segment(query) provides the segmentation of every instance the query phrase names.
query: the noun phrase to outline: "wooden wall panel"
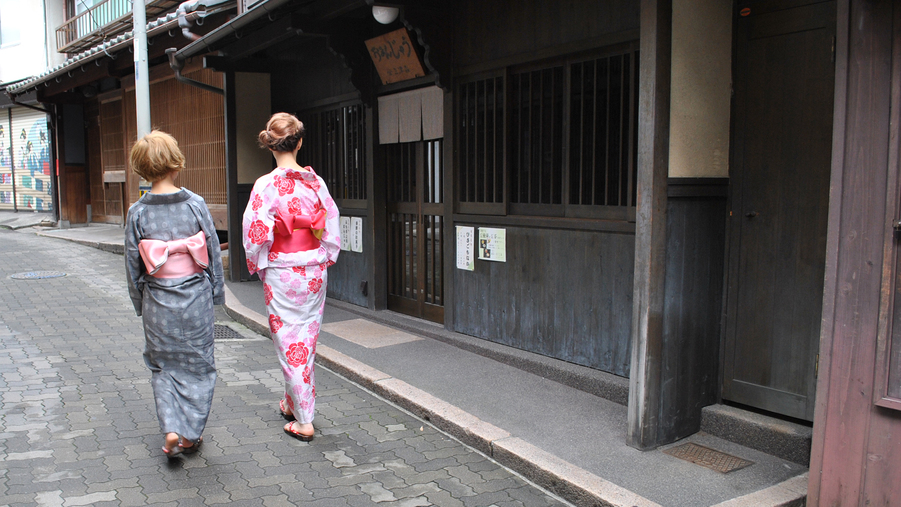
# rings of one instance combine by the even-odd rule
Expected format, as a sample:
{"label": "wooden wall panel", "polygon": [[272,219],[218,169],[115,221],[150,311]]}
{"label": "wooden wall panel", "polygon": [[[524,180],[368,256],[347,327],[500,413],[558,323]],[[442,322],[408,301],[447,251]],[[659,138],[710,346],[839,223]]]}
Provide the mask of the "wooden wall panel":
{"label": "wooden wall panel", "polygon": [[[123,119],[123,105],[122,100],[101,101],[100,108],[100,159],[102,172],[113,171],[123,171],[128,172],[125,142],[122,132],[127,132],[125,123]],[[104,221],[115,223],[123,223],[128,203],[123,203],[123,183],[103,183],[104,191]],[[132,108],[133,110],[134,99],[132,93]],[[101,173],[101,183],[103,178]]]}
{"label": "wooden wall panel", "polygon": [[[224,111],[224,101],[221,95],[178,82],[175,77],[151,83],[151,127],[167,132],[175,137],[186,159],[186,169],[179,174],[176,184],[185,187],[203,197],[209,206],[218,230],[226,230],[226,195]],[[134,89],[126,91],[126,128],[127,150],[132,146],[136,137]],[[222,86],[222,75],[207,68],[185,73],[186,77],[218,87]],[[139,198],[138,178],[129,174],[128,191],[129,204],[135,202]]]}
{"label": "wooden wall panel", "polygon": [[717,402],[719,393],[720,330],[723,290],[726,205],[724,180],[719,180],[720,195],[713,197],[676,197],[671,194],[668,200],[666,246],[666,271],[663,334],[663,358],[658,439],[662,441],[674,441],[692,434],[700,430],[701,408]]}
{"label": "wooden wall panel", "polygon": [[63,189],[64,195],[66,214],[66,219],[72,224],[83,224],[87,223],[87,198],[88,193],[87,180],[87,167],[79,165],[77,166],[65,166],[60,172],[65,174]]}
{"label": "wooden wall panel", "polygon": [[[624,376],[629,375],[634,257],[634,234],[511,227],[506,227],[506,246],[507,262],[476,260],[474,272],[454,269],[455,297],[447,304],[455,307],[454,331]],[[469,225],[458,220],[454,225]]]}
{"label": "wooden wall panel", "polygon": [[100,111],[99,102],[92,101],[85,104],[85,120],[87,132],[86,139],[86,159],[88,166],[88,176],[90,184],[90,199],[92,214],[91,221],[104,222],[106,213],[106,199],[103,181],[100,136]]}
{"label": "wooden wall panel", "polygon": [[457,67],[466,67],[520,56],[533,60],[548,56],[554,53],[561,54],[578,49],[587,43],[593,47],[599,47],[606,44],[597,40],[614,34],[639,29],[639,2],[624,0],[601,2],[550,2],[539,0],[485,2],[476,0],[468,0],[456,4],[452,11],[454,15],[454,62]]}
{"label": "wooden wall panel", "polygon": [[[328,269],[328,297],[365,307],[368,306],[368,295],[364,295],[361,286],[362,282],[367,281],[367,294],[373,290],[373,282],[366,277],[370,270],[371,256],[361,253],[345,251],[340,254],[338,262]],[[363,253],[371,250],[372,246],[368,244],[369,236],[363,233]],[[363,231],[370,230],[372,226],[371,221],[368,217],[362,215],[363,223]]]}

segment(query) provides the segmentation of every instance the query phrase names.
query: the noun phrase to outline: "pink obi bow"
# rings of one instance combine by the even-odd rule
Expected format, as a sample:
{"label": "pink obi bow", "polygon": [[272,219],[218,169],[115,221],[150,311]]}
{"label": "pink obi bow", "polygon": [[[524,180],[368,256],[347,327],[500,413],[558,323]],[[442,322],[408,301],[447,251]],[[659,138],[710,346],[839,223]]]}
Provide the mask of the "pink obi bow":
{"label": "pink obi bow", "polygon": [[270,252],[290,253],[318,249],[320,245],[320,240],[325,227],[327,211],[321,208],[311,215],[290,215],[284,216],[277,214],[275,219],[273,243],[270,248]]}
{"label": "pink obi bow", "polygon": [[139,242],[139,251],[145,265],[148,274],[160,278],[176,278],[188,276],[200,272],[210,264],[203,230],[190,237],[166,242],[161,240],[145,239]]}

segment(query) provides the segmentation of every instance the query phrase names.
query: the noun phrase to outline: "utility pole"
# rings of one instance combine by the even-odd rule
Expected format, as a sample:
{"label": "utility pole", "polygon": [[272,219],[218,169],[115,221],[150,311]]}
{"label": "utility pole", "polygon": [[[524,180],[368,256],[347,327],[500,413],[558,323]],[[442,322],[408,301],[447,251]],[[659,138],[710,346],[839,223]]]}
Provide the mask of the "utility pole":
{"label": "utility pole", "polygon": [[[137,132],[136,139],[140,139],[151,131],[149,76],[149,71],[147,51],[146,14],[144,0],[133,0],[134,62]],[[142,195],[151,189],[151,184],[140,177],[139,182],[139,194]]]}
{"label": "utility pole", "polygon": [[149,73],[147,51],[146,16],[144,0],[133,0],[134,49],[135,75],[136,111],[137,125],[137,138],[140,139],[151,131],[149,81]]}

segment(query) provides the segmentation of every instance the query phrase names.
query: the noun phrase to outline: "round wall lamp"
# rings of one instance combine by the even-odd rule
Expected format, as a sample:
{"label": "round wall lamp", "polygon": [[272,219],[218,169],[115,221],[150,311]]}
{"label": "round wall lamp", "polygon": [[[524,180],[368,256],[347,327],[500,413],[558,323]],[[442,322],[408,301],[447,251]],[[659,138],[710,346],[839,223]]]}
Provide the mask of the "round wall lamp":
{"label": "round wall lamp", "polygon": [[392,7],[373,5],[372,10],[372,14],[375,20],[382,24],[389,24],[395,21],[399,14],[399,9],[396,7]]}

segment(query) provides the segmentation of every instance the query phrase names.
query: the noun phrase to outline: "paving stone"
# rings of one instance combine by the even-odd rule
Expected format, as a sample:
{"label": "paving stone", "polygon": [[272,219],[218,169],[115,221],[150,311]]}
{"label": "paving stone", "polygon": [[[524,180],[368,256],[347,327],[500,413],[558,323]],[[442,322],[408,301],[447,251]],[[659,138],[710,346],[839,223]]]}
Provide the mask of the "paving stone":
{"label": "paving stone", "polygon": [[[43,505],[193,506],[198,505],[258,506],[302,505],[307,506],[530,505],[559,505],[558,501],[484,456],[324,368],[317,368],[317,438],[309,444],[290,439],[282,433],[283,421],[276,408],[284,386],[271,341],[231,321],[219,308],[216,318],[250,339],[218,342],[215,349],[219,376],[203,449],[197,454],[169,461],[160,450],[163,441],[155,411],[149,372],[142,361],[143,331],[140,318],[135,316],[125,286],[122,256],[21,231],[0,233],[0,359],[0,503],[20,506]],[[35,268],[68,272],[68,277],[27,282],[10,280],[7,275]]]}

